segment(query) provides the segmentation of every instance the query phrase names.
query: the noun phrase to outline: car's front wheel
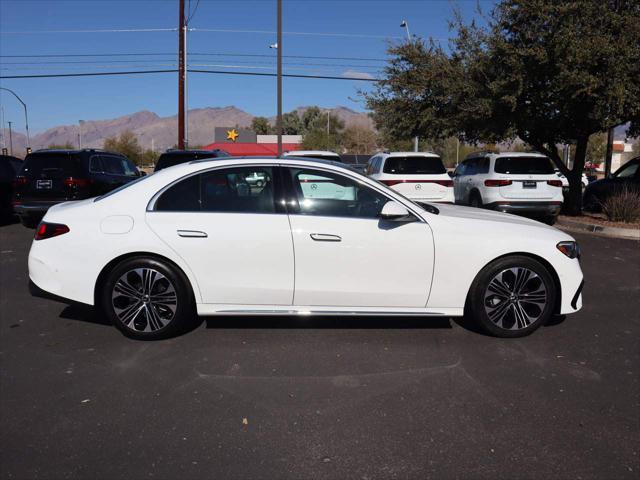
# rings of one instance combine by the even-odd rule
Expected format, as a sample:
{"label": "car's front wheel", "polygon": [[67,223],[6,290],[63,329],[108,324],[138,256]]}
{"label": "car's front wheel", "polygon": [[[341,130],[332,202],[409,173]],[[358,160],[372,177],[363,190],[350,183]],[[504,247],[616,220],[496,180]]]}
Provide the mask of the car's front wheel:
{"label": "car's front wheel", "polygon": [[523,256],[510,256],[496,260],[483,269],[473,282],[468,299],[468,311],[486,332],[495,336],[509,338],[526,336],[547,322],[553,314],[556,298],[556,287],[551,274],[546,267],[534,259]]}
{"label": "car's front wheel", "polygon": [[144,340],[152,340],[170,337],[184,330],[194,316],[192,295],[184,275],[169,263],[154,258],[137,257],[124,260],[109,272],[101,290],[101,308],[109,319],[128,337]]}

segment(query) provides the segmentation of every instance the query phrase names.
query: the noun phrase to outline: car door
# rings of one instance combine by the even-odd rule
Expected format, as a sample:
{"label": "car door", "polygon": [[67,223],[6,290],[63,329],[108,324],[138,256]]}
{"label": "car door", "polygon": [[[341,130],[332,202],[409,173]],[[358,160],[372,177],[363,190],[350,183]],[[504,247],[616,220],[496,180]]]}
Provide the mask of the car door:
{"label": "car door", "polygon": [[465,191],[468,179],[467,174],[467,161],[463,161],[462,163],[457,166],[454,172],[453,180],[454,184],[454,192],[455,202],[458,204],[465,202]]}
{"label": "car door", "polygon": [[434,248],[431,230],[425,221],[396,222],[381,220],[378,215],[389,197],[355,178],[325,169],[302,167],[283,168],[287,191],[287,200],[295,253],[295,283],[294,306],[375,307],[425,307],[430,291],[434,257]]}
{"label": "car door", "polygon": [[[160,194],[147,213],[146,220],[151,229],[187,263],[197,279],[203,303],[245,305],[292,305],[294,281],[293,246],[288,218],[281,203],[275,201],[280,188],[274,178],[275,168],[267,166],[244,167],[214,169],[182,179]],[[247,182],[247,178],[257,176],[266,179],[261,186]]]}

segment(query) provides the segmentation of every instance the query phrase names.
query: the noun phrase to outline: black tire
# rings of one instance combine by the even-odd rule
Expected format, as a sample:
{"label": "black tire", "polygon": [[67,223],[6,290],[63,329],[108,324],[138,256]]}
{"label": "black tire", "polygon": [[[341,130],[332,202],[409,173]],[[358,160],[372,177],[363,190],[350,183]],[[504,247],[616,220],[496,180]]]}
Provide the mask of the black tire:
{"label": "black tire", "polygon": [[[530,334],[548,321],[553,316],[557,295],[556,286],[551,274],[545,266],[532,258],[514,255],[499,259],[486,266],[476,277],[469,292],[466,310],[485,331],[491,335],[503,338],[511,338],[522,337]],[[499,277],[498,287],[502,284],[508,291],[512,286],[515,292],[508,297],[491,282]],[[517,289],[518,281],[525,278],[522,269],[533,274]],[[541,306],[539,293],[544,288],[544,304]]]}
{"label": "black tire", "polygon": [[[140,340],[156,340],[171,337],[186,331],[196,317],[192,292],[187,279],[181,271],[167,262],[148,257],[134,257],[123,261],[111,269],[101,287],[99,296],[100,309],[109,320],[128,337]],[[144,278],[153,283],[150,292],[143,286]]]}
{"label": "black tire", "polygon": [[543,221],[546,224],[552,226],[556,223],[557,219],[557,216],[553,215],[551,215],[546,217],[545,217]]}
{"label": "black tire", "polygon": [[483,203],[479,193],[475,191],[470,194],[470,206],[476,208],[483,208]]}
{"label": "black tire", "polygon": [[583,209],[587,211],[596,213],[601,211],[601,203],[599,199],[592,193],[588,193],[583,199]]}

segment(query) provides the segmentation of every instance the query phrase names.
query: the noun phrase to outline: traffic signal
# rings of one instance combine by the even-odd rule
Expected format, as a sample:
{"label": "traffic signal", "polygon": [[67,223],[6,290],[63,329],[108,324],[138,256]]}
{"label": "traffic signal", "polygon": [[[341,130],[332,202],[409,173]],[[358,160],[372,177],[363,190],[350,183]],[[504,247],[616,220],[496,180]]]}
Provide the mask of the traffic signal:
{"label": "traffic signal", "polygon": [[2,155],[3,155],[7,156],[8,154],[8,149],[3,147],[2,150]]}
{"label": "traffic signal", "polygon": [[31,147],[27,147],[26,150],[27,155],[31,154],[32,152],[32,151]]}

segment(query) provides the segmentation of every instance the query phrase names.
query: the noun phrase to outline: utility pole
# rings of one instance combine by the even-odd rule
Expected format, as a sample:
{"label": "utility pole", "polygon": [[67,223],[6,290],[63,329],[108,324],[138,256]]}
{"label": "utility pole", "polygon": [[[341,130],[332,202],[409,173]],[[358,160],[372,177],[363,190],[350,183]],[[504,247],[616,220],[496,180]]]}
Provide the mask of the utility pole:
{"label": "utility pole", "polygon": [[606,153],[605,162],[605,178],[609,177],[611,173],[611,167],[613,150],[614,134],[614,126],[608,130]]}
{"label": "utility pole", "polygon": [[185,69],[185,0],[179,0],[179,26],[178,30],[179,40],[179,53],[178,58],[179,68],[178,77],[179,75],[178,84],[178,149],[184,149],[185,131],[185,80],[186,76]]}
{"label": "utility pole", "polygon": [[8,121],[9,131],[10,153],[12,156],[13,154],[12,135],[12,122],[10,121]]}
{"label": "utility pole", "polygon": [[[401,28],[405,28],[406,33],[407,37],[407,42],[410,44],[414,43],[413,42],[410,34],[408,22],[405,20],[403,20],[400,25]],[[414,138],[414,151],[417,152],[419,151],[419,137],[416,135]]]}
{"label": "utility pole", "polygon": [[327,148],[327,152],[329,149],[329,144],[330,126],[330,110],[327,110],[327,144],[326,142]]}
{"label": "utility pole", "polygon": [[277,134],[277,143],[278,157],[282,157],[282,134],[283,130],[282,113],[282,51],[283,47],[282,38],[282,0],[277,0],[277,118],[276,122]]}

